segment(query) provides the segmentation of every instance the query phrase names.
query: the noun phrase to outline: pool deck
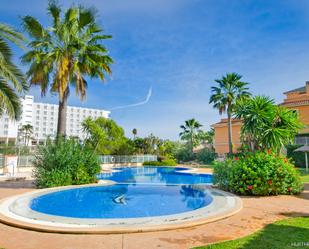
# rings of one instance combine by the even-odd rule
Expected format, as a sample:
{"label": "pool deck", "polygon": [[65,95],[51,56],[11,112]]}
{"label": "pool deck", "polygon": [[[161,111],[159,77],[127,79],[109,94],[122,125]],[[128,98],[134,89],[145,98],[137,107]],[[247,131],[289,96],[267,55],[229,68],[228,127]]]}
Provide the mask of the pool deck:
{"label": "pool deck", "polygon": [[[248,235],[268,224],[280,219],[292,216],[309,216],[309,182],[305,187],[305,191],[299,196],[251,197],[242,197],[243,205],[243,209],[235,215],[222,220],[207,224],[189,228],[166,231],[141,233],[100,235],[88,235],[84,234],[80,235],[60,234],[44,233],[26,230],[0,224],[0,248],[11,249],[33,249],[37,248],[44,249],[92,249],[96,248],[111,249],[141,249],[145,248],[150,249],[154,248],[175,249],[189,248],[215,242],[233,239]],[[19,182],[0,182],[0,199],[14,195],[28,192],[34,190],[30,181],[21,181]]]}

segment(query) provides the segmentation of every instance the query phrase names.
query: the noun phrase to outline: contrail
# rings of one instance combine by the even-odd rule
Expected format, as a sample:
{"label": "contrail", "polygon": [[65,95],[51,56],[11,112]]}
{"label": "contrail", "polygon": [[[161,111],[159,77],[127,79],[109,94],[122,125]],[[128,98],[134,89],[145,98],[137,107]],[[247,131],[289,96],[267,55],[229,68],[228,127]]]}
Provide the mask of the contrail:
{"label": "contrail", "polygon": [[134,107],[146,104],[150,99],[152,95],[152,87],[150,87],[147,95],[145,100],[142,101],[137,103],[127,105],[119,106],[109,109],[111,110],[115,110],[127,108]]}

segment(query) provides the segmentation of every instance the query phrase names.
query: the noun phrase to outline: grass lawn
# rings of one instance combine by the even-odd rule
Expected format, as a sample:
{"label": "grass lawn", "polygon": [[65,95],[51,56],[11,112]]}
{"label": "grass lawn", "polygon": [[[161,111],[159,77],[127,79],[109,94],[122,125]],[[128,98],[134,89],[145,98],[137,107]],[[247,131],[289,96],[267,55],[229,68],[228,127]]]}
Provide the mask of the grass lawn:
{"label": "grass lawn", "polygon": [[307,171],[303,168],[299,169],[301,168],[298,169],[301,175],[301,179],[303,183],[308,182],[309,182],[309,172],[305,172]]}
{"label": "grass lawn", "polygon": [[309,217],[299,217],[287,219],[270,224],[261,230],[255,233],[240,239],[224,242],[196,248],[203,249],[278,249],[301,248],[309,248]]}

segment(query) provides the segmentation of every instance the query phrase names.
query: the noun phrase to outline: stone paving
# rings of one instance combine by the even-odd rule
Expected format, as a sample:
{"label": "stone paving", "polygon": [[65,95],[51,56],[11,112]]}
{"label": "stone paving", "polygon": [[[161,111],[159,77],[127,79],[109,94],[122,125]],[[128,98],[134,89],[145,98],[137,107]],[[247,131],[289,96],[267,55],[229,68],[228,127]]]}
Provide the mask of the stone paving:
{"label": "stone paving", "polygon": [[[190,228],[167,231],[142,233],[109,235],[69,235],[44,233],[29,231],[0,224],[0,248],[11,249],[94,249],[145,249],[152,249],[156,248],[171,249],[176,249],[189,248],[215,242],[233,239],[245,236],[261,228],[267,224],[286,217],[295,216],[309,216],[309,184],[306,184],[305,190],[301,195],[297,196],[253,197],[242,197],[244,207],[240,212],[233,216],[222,220],[207,224]],[[31,182],[27,181],[20,182],[0,183],[0,199],[32,190]]]}

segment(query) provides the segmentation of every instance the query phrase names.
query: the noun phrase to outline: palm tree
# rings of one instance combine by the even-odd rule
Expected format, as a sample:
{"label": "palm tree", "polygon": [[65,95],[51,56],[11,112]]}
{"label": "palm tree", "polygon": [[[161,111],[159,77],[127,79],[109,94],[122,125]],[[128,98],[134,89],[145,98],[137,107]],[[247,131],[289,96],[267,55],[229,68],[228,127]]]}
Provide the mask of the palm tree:
{"label": "palm tree", "polygon": [[0,116],[5,112],[13,119],[18,119],[21,112],[21,108],[19,98],[17,94],[27,90],[28,88],[25,78],[23,74],[12,61],[12,52],[9,46],[8,41],[20,46],[24,39],[23,35],[12,28],[6,24],[0,23]]}
{"label": "palm tree", "polygon": [[135,140],[137,133],[137,129],[135,127],[132,131],[132,133],[134,137]]}
{"label": "palm tree", "polygon": [[252,95],[248,92],[247,83],[241,81],[242,76],[238,74],[234,73],[228,73],[220,79],[216,79],[215,81],[220,86],[215,86],[211,87],[212,93],[209,103],[213,103],[213,107],[219,110],[219,114],[222,115],[222,113],[227,112],[228,128],[228,136],[229,150],[229,154],[233,154],[232,137],[232,117],[235,104],[238,99],[246,98]]}
{"label": "palm tree", "polygon": [[19,130],[21,133],[24,139],[24,144],[27,146],[28,145],[31,138],[31,136],[33,133],[33,126],[29,124],[25,124],[27,125],[23,125]]}
{"label": "palm tree", "polygon": [[30,65],[27,75],[30,80],[30,84],[40,85],[43,97],[48,90],[58,93],[59,99],[59,108],[58,117],[57,136],[65,136],[66,130],[66,119],[67,103],[70,92],[70,85],[75,87],[76,94],[83,100],[85,97],[88,83],[84,77],[97,78],[104,81],[105,75],[111,73],[110,65],[113,61],[108,55],[107,49],[102,45],[101,41],[112,37],[103,34],[101,29],[95,19],[95,14],[93,10],[79,6],[73,6],[66,10],[63,16],[59,7],[54,1],[50,1],[48,7],[48,15],[52,17],[53,22],[52,26],[46,28],[35,18],[31,16],[26,16],[22,18],[24,28],[32,39],[29,45],[30,51],[23,55],[22,60],[25,63]]}
{"label": "palm tree", "polygon": [[193,153],[193,149],[196,144],[196,140],[197,136],[200,131],[200,129],[202,126],[197,120],[193,119],[190,119],[185,121],[185,125],[181,125],[180,128],[183,130],[179,135],[182,140],[184,140],[188,141],[191,152],[192,153]]}

